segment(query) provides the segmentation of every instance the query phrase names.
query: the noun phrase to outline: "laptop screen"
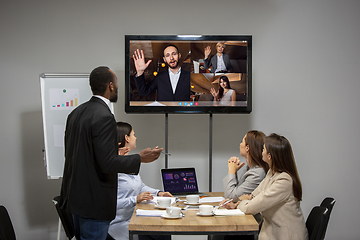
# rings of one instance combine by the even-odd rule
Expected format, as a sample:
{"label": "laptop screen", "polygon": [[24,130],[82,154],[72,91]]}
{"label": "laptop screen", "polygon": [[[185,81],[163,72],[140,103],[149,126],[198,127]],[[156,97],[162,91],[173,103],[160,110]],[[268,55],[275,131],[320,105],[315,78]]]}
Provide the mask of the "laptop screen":
{"label": "laptop screen", "polygon": [[164,191],[172,193],[174,195],[179,194],[183,194],[198,193],[198,187],[196,177],[195,168],[191,167],[193,168],[179,168],[165,169],[161,169]]}

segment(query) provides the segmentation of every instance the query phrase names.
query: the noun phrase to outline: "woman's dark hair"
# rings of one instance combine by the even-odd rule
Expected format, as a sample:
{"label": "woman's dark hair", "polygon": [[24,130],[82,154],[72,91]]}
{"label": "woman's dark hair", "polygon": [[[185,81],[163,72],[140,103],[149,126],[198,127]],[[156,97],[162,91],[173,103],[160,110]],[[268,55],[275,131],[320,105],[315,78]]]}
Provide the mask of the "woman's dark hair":
{"label": "woman's dark hair", "polygon": [[102,95],[104,94],[109,83],[114,81],[114,75],[107,66],[100,66],[96,68],[90,73],[89,82],[93,95]]}
{"label": "woman's dark hair", "polygon": [[229,80],[227,76],[224,75],[220,77],[219,80],[219,94],[218,98],[221,99],[223,95],[224,90],[221,86],[220,84],[220,80],[222,80],[227,83],[227,88],[231,89]]}
{"label": "woman's dark hair", "polygon": [[289,174],[292,178],[293,182],[293,192],[295,197],[300,201],[302,200],[302,187],[295,162],[291,145],[289,141],[283,136],[273,133],[265,138],[265,147],[268,153],[270,153],[272,161],[272,166],[270,166],[273,172],[285,172]]}
{"label": "woman's dark hair", "polygon": [[255,130],[254,130],[247,132],[245,139],[245,145],[249,145],[249,154],[252,164],[257,165],[263,168],[266,173],[269,169],[269,167],[267,163],[262,160],[262,153],[265,139],[266,135],[263,132]]}
{"label": "woman's dark hair", "polygon": [[118,143],[122,143],[119,146],[119,148],[121,148],[125,146],[125,136],[130,136],[130,134],[133,128],[132,127],[129,123],[123,122],[117,122],[117,139]]}

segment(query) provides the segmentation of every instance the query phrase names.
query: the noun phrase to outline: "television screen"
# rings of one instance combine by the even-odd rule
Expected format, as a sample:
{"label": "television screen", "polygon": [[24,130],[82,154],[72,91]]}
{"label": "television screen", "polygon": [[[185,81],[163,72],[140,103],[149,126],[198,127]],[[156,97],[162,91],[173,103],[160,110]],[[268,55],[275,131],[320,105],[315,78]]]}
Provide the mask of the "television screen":
{"label": "television screen", "polygon": [[203,35],[125,35],[125,112],[130,113],[250,113],[252,109],[251,87],[252,77],[252,36],[246,35],[221,35],[217,36]]}

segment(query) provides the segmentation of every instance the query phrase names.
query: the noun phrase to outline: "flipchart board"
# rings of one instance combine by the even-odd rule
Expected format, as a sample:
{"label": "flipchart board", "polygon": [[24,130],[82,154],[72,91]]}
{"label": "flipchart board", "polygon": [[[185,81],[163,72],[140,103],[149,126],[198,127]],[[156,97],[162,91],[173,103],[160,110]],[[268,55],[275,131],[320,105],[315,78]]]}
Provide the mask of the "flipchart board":
{"label": "flipchart board", "polygon": [[71,111],[82,103],[87,101],[91,98],[92,94],[89,84],[89,74],[58,74],[44,73],[40,75],[41,96],[44,137],[44,160],[46,167],[47,175],[49,179],[57,179],[62,177],[64,164],[64,134],[67,117]]}

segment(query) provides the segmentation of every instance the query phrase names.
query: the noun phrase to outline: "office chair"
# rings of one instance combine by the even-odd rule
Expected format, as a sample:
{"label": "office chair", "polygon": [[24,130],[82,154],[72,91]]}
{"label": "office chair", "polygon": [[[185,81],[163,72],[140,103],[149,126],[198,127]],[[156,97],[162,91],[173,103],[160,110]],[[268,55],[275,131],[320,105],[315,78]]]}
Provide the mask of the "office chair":
{"label": "office chair", "polygon": [[329,216],[329,211],[326,207],[320,206],[315,206],[311,211],[306,221],[306,225],[308,232],[309,236],[309,240],[322,240],[323,235],[325,235],[326,228]]}
{"label": "office chair", "polygon": [[56,196],[55,198],[54,196],[53,203],[54,203],[58,214],[64,229],[66,235],[69,240],[73,239],[75,235],[74,227],[72,215],[67,211],[63,209],[60,208],[59,204],[60,196]]}
{"label": "office chair", "polygon": [[330,214],[336,201],[334,198],[330,197],[326,197],[321,203],[320,206],[323,206],[329,209]]}
{"label": "office chair", "polygon": [[336,201],[334,198],[330,197],[326,197],[321,203],[320,206],[326,207],[328,209],[329,213],[329,217],[327,219],[325,228],[323,232],[322,233],[321,239],[325,239],[325,235],[327,228],[330,217],[330,215],[332,211],[334,205]]}
{"label": "office chair", "polygon": [[7,210],[4,206],[0,205],[0,240],[16,240],[15,232],[9,215]]}

